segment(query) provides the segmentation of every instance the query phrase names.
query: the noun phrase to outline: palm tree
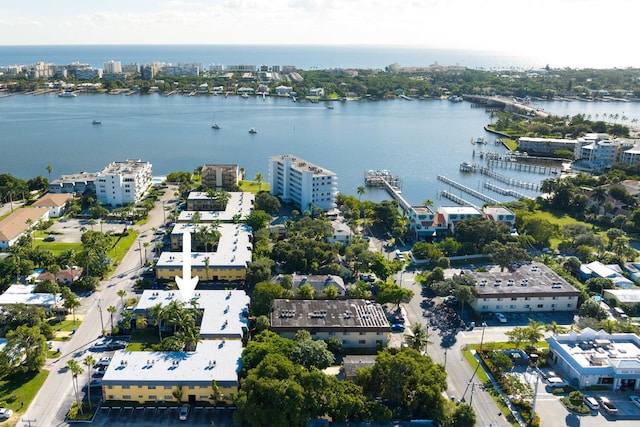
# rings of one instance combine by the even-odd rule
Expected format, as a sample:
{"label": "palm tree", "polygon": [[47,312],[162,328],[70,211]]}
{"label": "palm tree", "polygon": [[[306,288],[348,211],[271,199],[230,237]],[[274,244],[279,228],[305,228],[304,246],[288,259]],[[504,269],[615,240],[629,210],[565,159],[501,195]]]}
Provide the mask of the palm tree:
{"label": "palm tree", "polygon": [[[87,355],[83,361],[83,365],[87,366],[87,381],[89,384],[92,373],[92,368],[95,364],[96,362],[95,358],[91,355]],[[90,409],[91,407],[91,388],[88,384],[87,387],[87,391],[89,406]]]}
{"label": "palm tree", "polygon": [[47,165],[46,168],[46,169],[48,173],[48,178],[50,184],[51,181],[51,174],[53,171],[53,167],[51,165]]}
{"label": "palm tree", "polygon": [[66,367],[72,375],[72,383],[74,388],[74,392],[76,397],[76,403],[78,407],[81,414],[83,413],[82,403],[80,399],[79,392],[78,377],[83,371],[83,370],[79,363],[75,359],[71,359],[67,361]]}
{"label": "palm tree", "polygon": [[422,204],[423,207],[432,208],[434,205],[434,201],[431,199],[425,199]]}
{"label": "palm tree", "polygon": [[565,327],[561,325],[560,325],[554,320],[549,324],[545,325],[545,330],[548,331],[552,332],[554,336],[565,333],[569,330]]}
{"label": "palm tree", "polygon": [[148,325],[148,321],[146,317],[137,317],[136,320],[136,329],[146,329]]}
{"label": "palm tree", "polygon": [[536,321],[532,319],[529,319],[529,324],[527,327],[527,334],[530,342],[532,346],[536,344],[544,335],[542,331],[543,331],[544,327],[544,323],[541,321]]}
{"label": "palm tree", "polygon": [[107,310],[110,314],[110,318],[112,330],[113,332],[114,326],[113,319],[113,315],[117,310],[117,308],[116,307],[112,305],[107,308]]}
{"label": "palm tree", "polygon": [[117,295],[121,298],[121,302],[123,309],[124,307],[124,301],[123,299],[127,294],[126,290],[122,289],[118,290]]}
{"label": "palm tree", "polygon": [[366,191],[364,186],[359,186],[356,191],[359,197],[359,201],[360,200],[362,195],[364,195]]}
{"label": "palm tree", "polygon": [[600,328],[610,334],[612,334],[618,327],[618,322],[614,320],[609,319],[602,321],[600,324]]}
{"label": "palm tree", "polygon": [[262,189],[262,185],[261,185],[264,178],[262,174],[261,173],[257,173],[254,178],[254,181],[258,183],[259,191],[263,190]]}
{"label": "palm tree", "polygon": [[425,327],[422,323],[414,323],[411,328],[412,334],[404,334],[405,342],[412,348],[418,351],[422,352],[423,348],[426,353],[430,335],[428,331],[428,326]]}
{"label": "palm tree", "polygon": [[151,307],[150,307],[148,311],[150,316],[153,318],[155,326],[158,326],[159,342],[162,343],[162,339],[161,328],[162,322],[164,315],[164,309],[161,303],[159,303]]}
{"label": "palm tree", "polygon": [[178,404],[182,404],[183,388],[182,386],[177,386],[175,390],[172,391],[172,394],[174,398],[178,401]]}

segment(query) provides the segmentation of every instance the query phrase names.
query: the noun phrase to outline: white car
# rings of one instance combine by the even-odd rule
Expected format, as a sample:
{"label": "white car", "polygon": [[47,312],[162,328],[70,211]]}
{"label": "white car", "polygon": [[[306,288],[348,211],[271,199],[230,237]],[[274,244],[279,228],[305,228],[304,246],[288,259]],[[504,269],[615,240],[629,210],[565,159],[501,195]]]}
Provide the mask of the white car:
{"label": "white car", "polygon": [[9,418],[12,416],[13,412],[11,409],[5,408],[0,408],[0,419],[4,420]]}
{"label": "white car", "polygon": [[568,382],[565,380],[559,377],[548,377],[547,382],[548,386],[554,388],[559,388],[568,386]]}
{"label": "white car", "polygon": [[640,407],[640,396],[634,395],[630,395],[628,399],[638,407]]}
{"label": "white car", "polygon": [[591,409],[594,410],[598,410],[599,408],[599,404],[597,400],[597,399],[592,396],[585,395],[583,399],[584,403]]}
{"label": "white car", "polygon": [[494,315],[497,321],[501,323],[507,323],[507,319],[505,315],[501,313],[497,312],[499,313],[495,313],[495,315]]}

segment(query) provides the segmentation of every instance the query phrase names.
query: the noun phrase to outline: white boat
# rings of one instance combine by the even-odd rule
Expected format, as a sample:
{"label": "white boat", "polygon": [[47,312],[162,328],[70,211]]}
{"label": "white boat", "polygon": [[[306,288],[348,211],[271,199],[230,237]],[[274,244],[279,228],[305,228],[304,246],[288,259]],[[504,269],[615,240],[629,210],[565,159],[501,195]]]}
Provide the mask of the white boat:
{"label": "white boat", "polygon": [[244,93],[240,96],[245,99],[249,98],[249,95],[246,93]]}
{"label": "white boat", "polygon": [[212,128],[218,130],[222,128],[216,123],[213,123],[215,124],[212,124]]}
{"label": "white boat", "polygon": [[66,91],[58,94],[58,97],[69,98],[74,98],[78,96],[75,93],[71,92],[66,92]]}
{"label": "white boat", "polygon": [[101,119],[99,118],[95,119],[92,122],[93,125],[101,125]]}
{"label": "white boat", "polygon": [[257,134],[257,130],[256,129],[252,127],[249,131],[250,134]]}

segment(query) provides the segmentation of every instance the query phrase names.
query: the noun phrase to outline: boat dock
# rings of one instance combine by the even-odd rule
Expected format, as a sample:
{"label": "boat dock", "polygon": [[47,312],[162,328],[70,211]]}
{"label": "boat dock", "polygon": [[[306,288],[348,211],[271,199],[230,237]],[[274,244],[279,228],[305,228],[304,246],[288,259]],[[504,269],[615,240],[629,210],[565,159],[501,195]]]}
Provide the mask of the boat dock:
{"label": "boat dock", "polygon": [[485,202],[493,204],[501,204],[501,202],[491,197],[472,189],[445,176],[441,175],[437,175],[437,179],[446,183],[466,193],[471,195],[476,198]]}
{"label": "boat dock", "polygon": [[502,188],[490,183],[490,182],[485,181],[483,185],[487,189],[495,192],[502,195],[507,195],[519,199],[525,198],[528,199],[533,199],[528,196],[518,192],[514,190]]}
{"label": "boat dock", "polygon": [[542,184],[518,180],[498,173],[494,171],[489,167],[485,167],[471,163],[465,162],[460,164],[460,171],[470,173],[480,173],[495,179],[503,183],[517,187],[524,188],[535,191],[540,191],[540,185]]}
{"label": "boat dock", "polygon": [[464,199],[446,190],[442,190],[440,193],[441,196],[446,198],[461,206],[470,206],[480,210],[480,208],[479,207]]}
{"label": "boat dock", "polygon": [[370,170],[365,173],[365,185],[371,187],[384,188],[394,200],[396,200],[402,209],[407,210],[411,207],[410,203],[402,196],[400,187],[401,183],[399,177],[393,175],[387,170],[382,170],[376,171]]}

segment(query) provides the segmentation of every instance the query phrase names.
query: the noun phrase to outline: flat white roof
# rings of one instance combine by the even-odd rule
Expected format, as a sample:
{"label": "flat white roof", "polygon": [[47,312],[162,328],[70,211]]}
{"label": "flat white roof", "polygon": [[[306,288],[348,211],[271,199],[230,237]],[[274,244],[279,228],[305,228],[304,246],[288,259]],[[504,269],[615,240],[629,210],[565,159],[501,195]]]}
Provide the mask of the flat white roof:
{"label": "flat white roof", "polygon": [[[235,215],[240,215],[241,218],[246,218],[252,212],[256,195],[246,192],[229,192],[229,198],[225,211],[199,211],[201,223],[212,222],[216,220],[223,222],[232,222]],[[187,223],[192,221],[194,211],[184,211],[179,214],[178,223]],[[195,200],[201,200],[208,199],[206,192],[191,192],[188,199]]]}
{"label": "flat white roof", "polygon": [[[226,386],[237,385],[239,372],[241,368],[242,340],[205,340],[197,344],[195,352],[143,352],[116,351],[108,368],[103,378],[103,385],[133,385],[140,386],[144,385],[167,386],[171,388],[177,384],[209,386],[214,379],[219,386]],[[159,389],[157,399],[162,400],[165,395],[171,395],[172,389]]]}
{"label": "flat white roof", "polygon": [[[191,252],[191,263],[192,267],[206,267],[205,261],[208,257],[209,267],[246,267],[252,259],[251,227],[245,224],[219,224],[217,230],[221,233],[216,252]],[[162,252],[156,265],[157,268],[162,268],[181,267],[183,262],[183,252]],[[184,232],[188,231],[193,235],[203,225],[193,224],[176,224],[171,234],[177,236],[181,236]]]}
{"label": "flat white roof", "polygon": [[640,289],[605,289],[603,293],[613,295],[619,302],[624,303],[633,304],[640,303]]}
{"label": "flat white roof", "polygon": [[479,215],[483,214],[479,210],[473,207],[469,206],[440,206],[438,209],[440,212],[448,214],[459,214],[472,215],[474,214]]}
{"label": "flat white roof", "polygon": [[[243,338],[248,328],[248,314],[250,299],[248,295],[242,290],[197,290],[193,292],[193,297],[197,303],[197,308],[203,310],[203,316],[200,328],[200,336],[205,339],[224,338]],[[181,291],[145,290],[142,295],[136,307],[135,312],[144,311],[160,303],[163,307],[174,301],[183,302]]]}

